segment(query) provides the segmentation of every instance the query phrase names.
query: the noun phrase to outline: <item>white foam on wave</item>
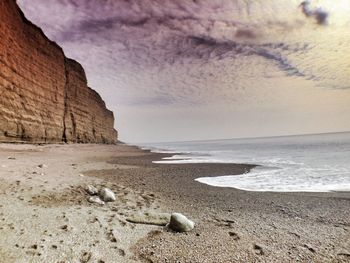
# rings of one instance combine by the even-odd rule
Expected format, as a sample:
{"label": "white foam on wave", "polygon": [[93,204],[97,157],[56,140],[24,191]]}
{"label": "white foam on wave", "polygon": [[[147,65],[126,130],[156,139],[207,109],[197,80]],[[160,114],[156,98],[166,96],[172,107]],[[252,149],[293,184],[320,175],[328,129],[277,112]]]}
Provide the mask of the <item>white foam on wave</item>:
{"label": "white foam on wave", "polygon": [[[304,163],[288,160],[284,160],[280,158],[276,158],[259,162],[265,165],[254,168],[248,173],[240,175],[227,175],[215,177],[201,177],[196,179],[198,182],[217,187],[225,187],[234,188],[247,191],[272,192],[321,192],[344,191],[350,191],[349,171],[342,167],[335,167],[326,165],[322,167],[307,167]],[[239,163],[239,160],[231,159],[218,159],[208,156],[173,155],[175,156],[163,158],[161,161],[154,161],[154,163],[163,164],[183,164],[206,163]]]}
{"label": "white foam on wave", "polygon": [[178,159],[174,158],[175,159],[169,159],[163,158],[163,160],[159,161],[153,161],[153,163],[160,164],[186,164],[203,163],[228,163],[227,161],[216,159],[209,159],[211,160],[206,159],[202,159],[202,160],[198,158],[194,159],[190,157],[179,157]]}
{"label": "white foam on wave", "polygon": [[349,177],[345,174],[336,174],[330,175],[330,180],[325,180],[325,177],[321,175],[317,176],[308,174],[307,171],[299,171],[299,176],[294,176],[283,170],[283,168],[268,169],[268,168],[261,167],[253,169],[248,173],[240,175],[230,175],[214,177],[205,177],[197,178],[196,181],[209,185],[217,187],[225,187],[234,188],[247,191],[270,192],[321,192],[344,191],[350,191],[350,186]]}
{"label": "white foam on wave", "polygon": [[212,156],[201,152],[188,152],[190,151],[180,154],[176,154],[170,157],[163,157],[162,160],[158,161],[153,161],[153,163],[160,164],[180,164],[199,163],[225,163],[230,162],[229,160],[215,159],[211,157]]}

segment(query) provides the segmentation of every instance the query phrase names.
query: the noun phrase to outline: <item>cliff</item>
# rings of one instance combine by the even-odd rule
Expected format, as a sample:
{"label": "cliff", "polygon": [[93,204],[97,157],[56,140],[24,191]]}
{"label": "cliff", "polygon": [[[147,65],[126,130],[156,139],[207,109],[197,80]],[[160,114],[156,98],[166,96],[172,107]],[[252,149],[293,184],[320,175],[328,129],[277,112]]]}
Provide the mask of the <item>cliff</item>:
{"label": "cliff", "polygon": [[55,43],[48,39],[39,28],[26,19],[14,0],[0,0],[0,141],[7,142],[21,141],[50,143],[59,142],[103,143],[115,143],[117,139],[117,133],[114,129],[114,117],[112,112],[107,109],[104,102],[96,92],[87,86],[87,82],[84,70],[78,62],[65,57],[63,50]]}

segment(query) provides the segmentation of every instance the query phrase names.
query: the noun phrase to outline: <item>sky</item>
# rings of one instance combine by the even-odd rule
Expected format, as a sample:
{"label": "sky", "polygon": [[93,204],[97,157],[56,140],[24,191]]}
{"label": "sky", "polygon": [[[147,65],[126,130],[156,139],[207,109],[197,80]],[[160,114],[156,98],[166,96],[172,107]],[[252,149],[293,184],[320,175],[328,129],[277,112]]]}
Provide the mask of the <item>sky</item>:
{"label": "sky", "polygon": [[47,36],[62,46],[66,55],[80,62],[86,70],[89,85],[100,93],[109,108],[114,111],[118,131],[121,140],[133,143],[144,142],[179,141],[227,138],[271,136],[346,131],[350,131],[350,1],[342,0],[151,0],[17,0],[27,18],[42,28]]}

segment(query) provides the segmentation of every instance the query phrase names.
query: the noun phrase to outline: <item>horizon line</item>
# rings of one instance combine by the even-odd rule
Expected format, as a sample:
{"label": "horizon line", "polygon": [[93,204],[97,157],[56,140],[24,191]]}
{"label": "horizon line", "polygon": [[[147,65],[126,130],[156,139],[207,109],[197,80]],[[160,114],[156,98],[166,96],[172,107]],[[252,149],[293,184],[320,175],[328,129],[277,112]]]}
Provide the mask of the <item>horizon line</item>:
{"label": "horizon line", "polygon": [[163,143],[169,143],[194,142],[213,141],[235,140],[254,139],[274,138],[289,137],[307,136],[318,135],[337,134],[346,133],[350,133],[350,131],[340,131],[336,132],[330,132],[312,133],[292,134],[281,135],[263,136],[242,137],[225,138],[209,139],[207,139],[189,140],[179,141],[169,141],[149,142],[143,142],[145,143],[139,142],[134,142],[136,143],[128,142],[123,142],[127,144],[132,144],[136,145],[141,144],[147,144],[158,143],[156,144]]}

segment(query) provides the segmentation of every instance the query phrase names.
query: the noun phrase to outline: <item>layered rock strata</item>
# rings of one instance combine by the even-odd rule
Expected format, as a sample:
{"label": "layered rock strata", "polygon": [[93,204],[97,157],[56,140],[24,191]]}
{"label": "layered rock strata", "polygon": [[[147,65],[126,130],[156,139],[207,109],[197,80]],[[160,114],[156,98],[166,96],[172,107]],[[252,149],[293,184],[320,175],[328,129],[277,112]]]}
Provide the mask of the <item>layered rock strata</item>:
{"label": "layered rock strata", "polygon": [[114,117],[112,112],[107,109],[104,102],[96,92],[87,86],[87,81],[84,70],[78,62],[65,57],[63,50],[55,43],[49,40],[39,28],[26,19],[14,0],[0,0],[0,141],[11,142],[22,141],[43,143],[66,142],[97,143],[115,143],[117,139],[117,133],[114,128]]}

